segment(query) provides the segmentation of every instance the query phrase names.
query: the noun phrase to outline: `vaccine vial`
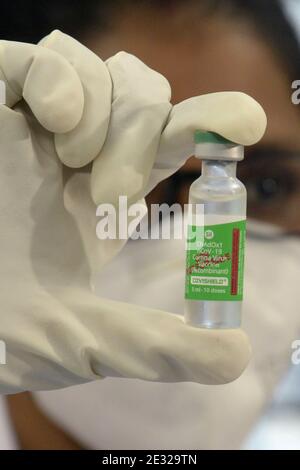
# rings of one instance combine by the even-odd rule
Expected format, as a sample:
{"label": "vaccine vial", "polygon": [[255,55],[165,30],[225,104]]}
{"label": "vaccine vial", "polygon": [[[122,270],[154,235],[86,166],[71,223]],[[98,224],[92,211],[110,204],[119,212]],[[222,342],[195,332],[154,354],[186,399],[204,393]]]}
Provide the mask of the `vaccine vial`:
{"label": "vaccine vial", "polygon": [[[195,135],[196,150],[194,155],[202,161],[202,169],[201,176],[191,185],[189,199],[191,214],[187,231],[186,256],[185,315],[185,321],[193,326],[205,328],[239,328],[241,323],[243,292],[244,254],[246,227],[246,210],[247,196],[246,189],[236,176],[237,162],[244,159],[244,147],[233,143],[214,133],[197,131]],[[195,226],[197,218],[193,217],[201,206],[203,214],[201,226]]]}

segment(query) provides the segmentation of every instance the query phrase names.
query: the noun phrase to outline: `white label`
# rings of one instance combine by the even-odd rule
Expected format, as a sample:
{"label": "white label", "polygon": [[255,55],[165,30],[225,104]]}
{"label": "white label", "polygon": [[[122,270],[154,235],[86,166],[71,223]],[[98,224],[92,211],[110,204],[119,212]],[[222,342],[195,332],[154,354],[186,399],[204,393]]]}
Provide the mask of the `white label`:
{"label": "white label", "polygon": [[228,278],[224,277],[208,277],[192,276],[191,279],[191,284],[194,285],[209,285],[224,286],[228,286]]}

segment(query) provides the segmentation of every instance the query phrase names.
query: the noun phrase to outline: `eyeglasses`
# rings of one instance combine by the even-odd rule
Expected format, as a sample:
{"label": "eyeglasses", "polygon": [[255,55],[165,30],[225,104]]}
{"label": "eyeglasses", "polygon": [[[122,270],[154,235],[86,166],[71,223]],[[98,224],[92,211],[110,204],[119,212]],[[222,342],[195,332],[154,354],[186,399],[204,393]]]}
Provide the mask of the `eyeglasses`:
{"label": "eyeglasses", "polygon": [[274,149],[255,149],[246,151],[246,159],[238,165],[238,177],[246,185],[248,196],[248,216],[266,223],[280,227],[282,232],[294,234],[296,233],[300,234],[300,153],[283,150]]}
{"label": "eyeglasses", "polygon": [[[264,223],[264,229],[259,223],[259,230],[251,227],[251,233],[261,237],[271,238],[292,235],[300,235],[300,152],[293,152],[283,149],[275,149],[268,147],[261,148],[254,147],[245,150],[245,160],[238,164],[238,178],[246,185],[248,196],[248,217]],[[171,203],[186,199],[189,186],[199,175],[199,171],[180,171],[168,180],[168,189],[167,200]]]}

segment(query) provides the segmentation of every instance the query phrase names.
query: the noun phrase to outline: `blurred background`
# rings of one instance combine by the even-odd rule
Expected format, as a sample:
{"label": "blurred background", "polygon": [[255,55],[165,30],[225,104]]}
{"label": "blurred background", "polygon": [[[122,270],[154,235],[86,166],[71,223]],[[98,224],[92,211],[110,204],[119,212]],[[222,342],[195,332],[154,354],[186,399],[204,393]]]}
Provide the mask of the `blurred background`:
{"label": "blurred background", "polygon": [[[300,108],[292,103],[292,82],[300,78],[300,0],[118,0],[60,1],[1,0],[0,39],[37,43],[54,29],[59,29],[77,39],[105,60],[122,49],[133,54],[167,77],[172,87],[172,103],[177,103],[192,96],[221,91],[241,91],[249,94],[259,101],[266,111],[269,123],[266,135],[260,143],[246,150],[246,160],[240,165],[239,176],[247,187],[249,223],[248,271],[246,277],[245,328],[252,340],[254,355],[253,363],[243,377],[234,384],[214,390],[193,384],[173,386],[135,383],[111,379],[66,391],[35,394],[21,394],[1,401],[1,415],[0,448],[52,449],[103,448],[157,448],[300,449],[300,366],[292,365],[292,342],[300,338],[300,324],[298,288],[300,251]],[[148,202],[187,202],[188,187],[199,176],[201,162],[191,158],[180,172],[161,184],[148,198]],[[162,285],[139,285],[144,297],[140,300],[133,291],[134,277],[131,283],[127,280],[119,299],[143,304],[149,303],[145,296],[158,298],[156,307],[172,310],[172,304],[158,296]],[[165,267],[160,266],[159,272],[171,286],[182,283],[175,270],[182,264],[172,265],[170,254]],[[129,278],[138,268],[131,264],[132,243],[118,265],[118,272]],[[103,279],[99,279],[99,293],[111,297],[113,288]],[[171,247],[153,247],[149,244],[149,257],[159,258],[159,250],[167,252]],[[106,279],[116,275],[113,265],[105,275]],[[144,253],[144,247],[134,247],[135,253]],[[172,255],[180,252],[181,248],[173,248]]]}

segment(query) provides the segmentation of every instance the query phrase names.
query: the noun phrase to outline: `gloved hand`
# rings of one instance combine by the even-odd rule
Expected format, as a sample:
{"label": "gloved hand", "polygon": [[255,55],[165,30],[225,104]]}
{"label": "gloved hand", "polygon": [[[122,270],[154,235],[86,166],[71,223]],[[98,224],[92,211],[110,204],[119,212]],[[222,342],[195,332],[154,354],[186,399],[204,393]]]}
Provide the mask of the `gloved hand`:
{"label": "gloved hand", "polygon": [[96,204],[103,202],[116,204],[119,195],[129,195],[129,204],[141,199],[156,183],[176,170],[193,151],[193,130],[198,129],[214,131],[238,143],[253,144],[261,138],[267,125],[263,109],[251,98],[239,93],[223,93],[193,98],[171,108],[169,83],[133,56],[123,53],[118,54],[105,64],[91,52],[71,38],[55,31],[38,46],[0,41],[0,78],[7,83],[7,107],[0,106],[0,250],[1,311],[0,339],[6,342],[8,364],[0,366],[0,392],[7,393],[24,390],[51,389],[85,382],[106,376],[116,376],[164,382],[191,381],[207,384],[226,383],[238,377],[248,363],[250,352],[247,336],[240,330],[209,330],[193,328],[176,315],[97,298],[92,292],[90,284],[91,273],[117,253],[123,241],[99,241],[96,237]]}

